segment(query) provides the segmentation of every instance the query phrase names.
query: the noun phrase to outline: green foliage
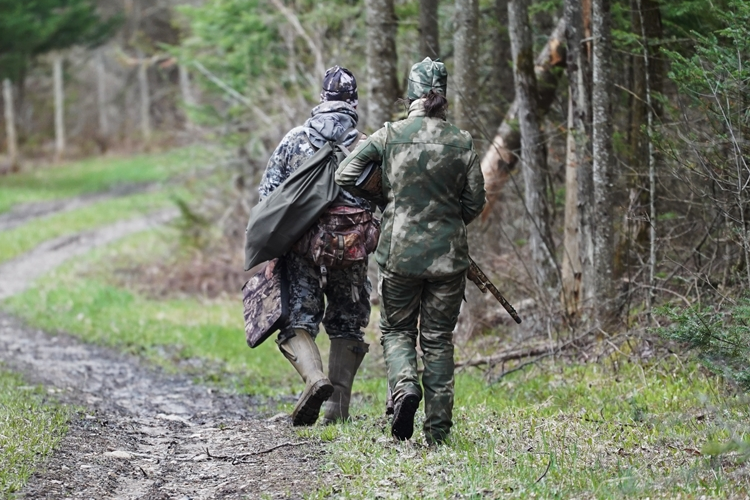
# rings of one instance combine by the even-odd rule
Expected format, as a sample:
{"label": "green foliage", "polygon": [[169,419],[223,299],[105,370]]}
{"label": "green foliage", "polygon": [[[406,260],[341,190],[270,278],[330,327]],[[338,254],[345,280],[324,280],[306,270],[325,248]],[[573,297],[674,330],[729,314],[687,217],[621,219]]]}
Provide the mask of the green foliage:
{"label": "green foliage", "polygon": [[17,375],[4,371],[0,371],[0,498],[16,498],[13,494],[21,489],[33,472],[36,465],[50,453],[67,429],[69,410],[48,399],[42,388],[29,386]]}
{"label": "green foliage", "polygon": [[120,17],[114,17],[108,20],[101,19],[97,13],[95,0],[36,0],[32,1],[0,0],[0,78],[18,78],[30,61],[39,55],[55,50],[61,50],[76,45],[96,45],[111,35],[120,21]]}
{"label": "green foliage", "polygon": [[696,350],[700,360],[712,371],[736,383],[745,391],[750,391],[750,297],[743,297],[736,304],[720,307],[713,307],[696,305],[688,308],[679,308],[675,306],[666,306],[658,312],[664,315],[672,322],[669,326],[657,329],[662,336],[684,343]]}
{"label": "green foliage", "polygon": [[186,173],[193,169],[204,165],[215,156],[215,152],[201,147],[188,147],[157,154],[118,157],[98,158],[72,162],[52,168],[40,168],[23,172],[0,176],[0,213],[8,211],[16,204],[59,199],[111,189],[120,184],[155,182],[165,181],[177,175]]}
{"label": "green foliage", "polygon": [[172,198],[168,192],[157,192],[140,194],[104,201],[72,211],[59,213],[31,221],[21,226],[2,232],[3,243],[0,247],[0,264],[31,250],[43,242],[58,237],[96,228],[110,224],[120,220],[141,216],[172,205]]}

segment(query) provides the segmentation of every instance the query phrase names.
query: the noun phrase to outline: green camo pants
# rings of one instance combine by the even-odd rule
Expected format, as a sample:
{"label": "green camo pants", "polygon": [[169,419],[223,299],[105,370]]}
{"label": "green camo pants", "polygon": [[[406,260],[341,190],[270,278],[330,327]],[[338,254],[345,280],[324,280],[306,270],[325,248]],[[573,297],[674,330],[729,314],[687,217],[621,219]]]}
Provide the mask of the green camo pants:
{"label": "green camo pants", "polygon": [[441,441],[447,436],[452,425],[452,413],[454,398],[454,360],[453,331],[456,324],[465,287],[466,272],[440,278],[407,278],[388,271],[380,267],[379,272],[379,290],[381,297],[381,317],[380,326],[389,384],[395,402],[406,393],[412,393],[422,396],[417,369],[416,349],[417,339],[422,350],[424,369],[421,382],[424,388],[425,414],[424,432],[428,440]]}

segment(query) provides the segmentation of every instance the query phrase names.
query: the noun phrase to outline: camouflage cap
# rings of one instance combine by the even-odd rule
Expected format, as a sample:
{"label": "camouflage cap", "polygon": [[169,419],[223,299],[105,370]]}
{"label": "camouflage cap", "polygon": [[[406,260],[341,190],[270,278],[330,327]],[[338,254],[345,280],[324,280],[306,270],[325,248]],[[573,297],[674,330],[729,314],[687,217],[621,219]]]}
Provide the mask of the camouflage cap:
{"label": "camouflage cap", "polygon": [[321,102],[332,101],[342,101],[347,103],[356,108],[358,103],[357,83],[355,77],[348,69],[340,67],[337,65],[328,69],[325,74],[323,81],[322,90],[320,96]]}
{"label": "camouflage cap", "polygon": [[413,65],[410,71],[408,79],[407,96],[408,100],[415,100],[420,98],[431,90],[446,95],[447,91],[447,79],[448,75],[445,65],[438,59],[433,61],[428,56],[424,60]]}

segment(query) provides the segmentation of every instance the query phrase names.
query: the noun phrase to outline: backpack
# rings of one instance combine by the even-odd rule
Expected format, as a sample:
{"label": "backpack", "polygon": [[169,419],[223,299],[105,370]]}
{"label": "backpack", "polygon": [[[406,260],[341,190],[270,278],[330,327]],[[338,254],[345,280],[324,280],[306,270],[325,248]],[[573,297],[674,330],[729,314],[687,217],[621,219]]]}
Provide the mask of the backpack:
{"label": "backpack", "polygon": [[358,263],[366,262],[367,255],[376,249],[380,233],[380,221],[369,211],[361,208],[348,206],[335,206],[327,209],[318,220],[291,249],[321,268],[320,287],[325,289],[329,269],[341,269],[350,267]]}
{"label": "backpack", "polygon": [[309,158],[278,187],[251,210],[246,230],[244,267],[246,271],[259,264],[286,254],[292,247],[320,217],[326,209],[337,197],[340,189],[334,180],[335,170],[349,152],[340,142],[349,134],[348,129],[335,141],[328,142]]}

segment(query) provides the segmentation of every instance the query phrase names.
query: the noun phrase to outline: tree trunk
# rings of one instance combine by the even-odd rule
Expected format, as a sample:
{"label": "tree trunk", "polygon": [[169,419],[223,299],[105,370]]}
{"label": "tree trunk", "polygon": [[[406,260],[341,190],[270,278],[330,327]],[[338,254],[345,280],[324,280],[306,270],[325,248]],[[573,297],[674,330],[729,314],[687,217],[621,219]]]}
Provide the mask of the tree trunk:
{"label": "tree trunk", "polygon": [[104,54],[103,50],[99,50],[97,54],[95,62],[96,66],[97,82],[97,102],[98,110],[99,134],[104,142],[106,140],[110,133],[107,109],[106,80],[106,74],[104,62]]}
{"label": "tree trunk", "polygon": [[[568,131],[567,137],[565,223],[562,274],[562,307],[570,319],[580,317],[581,302],[591,290],[591,283],[582,281],[584,277],[583,268],[591,269],[592,261],[591,221],[593,202],[591,153],[588,139],[591,129],[589,65],[587,53],[583,45],[584,33],[583,14],[579,0],[566,0],[565,11],[567,58],[567,70],[569,85]],[[593,273],[587,272],[589,278]]]}
{"label": "tree trunk", "polygon": [[138,73],[138,79],[141,101],[140,105],[141,125],[141,129],[142,137],[145,143],[150,142],[151,136],[151,128],[150,109],[151,105],[149,84],[148,79],[148,61],[139,50],[138,57],[139,62]]}
{"label": "tree trunk", "polygon": [[[484,176],[487,195],[487,203],[482,219],[486,219],[494,203],[508,178],[509,173],[514,169],[521,145],[521,136],[520,132],[515,124],[518,119],[518,101],[516,97],[507,112],[504,119],[490,145],[482,158],[481,167]],[[566,64],[565,47],[564,39],[565,27],[564,19],[560,19],[555,29],[541,53],[537,56],[534,69],[536,77],[538,94],[537,98],[539,115],[540,120],[545,115],[554,99],[560,75],[556,68],[564,68]]]}
{"label": "tree trunk", "polygon": [[59,161],[64,155],[66,144],[65,136],[64,113],[63,71],[63,57],[58,53],[53,56],[53,75],[55,114],[55,141],[56,161]]}
{"label": "tree trunk", "polygon": [[393,0],[366,0],[367,32],[368,94],[369,92],[367,120],[368,127],[372,130],[380,129],[386,121],[392,120],[393,105],[398,97],[397,68],[397,58],[395,42],[396,29],[397,25]]}
{"label": "tree trunk", "polygon": [[469,131],[476,140],[480,135],[477,109],[478,101],[478,23],[479,10],[478,5],[478,0],[455,0],[456,22],[456,27],[454,35],[454,84],[451,89],[455,93],[454,122],[459,128]]}
{"label": "tree trunk", "polygon": [[429,57],[433,59],[440,57],[439,34],[438,0],[420,0],[419,9],[420,52],[422,57]]}
{"label": "tree trunk", "polygon": [[594,232],[594,286],[593,295],[596,299],[596,319],[599,327],[606,330],[613,322],[615,292],[613,268],[613,247],[614,237],[613,226],[614,208],[612,130],[612,81],[611,60],[612,54],[610,0],[593,0],[593,14],[592,18],[593,34],[593,69],[592,92],[593,125],[592,130],[594,204],[595,209],[593,222]]}
{"label": "tree trunk", "polygon": [[493,30],[492,39],[492,70],[489,86],[492,98],[488,104],[492,107],[492,114],[486,130],[496,130],[512,103],[514,96],[514,89],[512,69],[512,57],[507,29],[508,23],[508,10],[507,6],[508,0],[496,0],[494,7],[495,22],[499,29]]}
{"label": "tree trunk", "polygon": [[15,119],[12,82],[7,78],[3,80],[3,93],[6,135],[7,141],[7,152],[11,171],[17,170],[18,164],[18,149],[17,136],[15,124]]}
{"label": "tree trunk", "polygon": [[194,128],[189,116],[189,112],[188,110],[196,105],[195,98],[192,91],[190,76],[186,65],[182,64],[178,64],[178,69],[180,89],[185,110],[185,117],[186,129],[191,130]]}
{"label": "tree trunk", "polygon": [[514,65],[514,78],[521,136],[521,158],[525,189],[525,204],[531,224],[529,242],[535,266],[535,280],[540,287],[545,288],[556,285],[557,278],[553,254],[553,246],[549,224],[549,212],[545,194],[546,190],[545,176],[547,168],[543,134],[539,123],[537,83],[534,68],[533,45],[528,16],[528,0],[511,0],[508,4],[509,28]]}
{"label": "tree trunk", "polygon": [[632,75],[630,99],[629,152],[629,163],[632,174],[628,177],[629,201],[629,210],[624,222],[627,232],[627,236],[617,249],[615,262],[619,264],[615,270],[617,275],[623,274],[627,269],[641,261],[650,245],[650,226],[647,222],[651,203],[647,178],[653,147],[648,134],[643,132],[648,120],[660,115],[660,110],[657,101],[647,104],[653,92],[662,92],[663,68],[659,54],[658,46],[650,47],[650,41],[660,39],[662,35],[661,17],[658,3],[651,0],[631,0],[631,23],[633,34],[641,40],[641,50],[632,56]]}

